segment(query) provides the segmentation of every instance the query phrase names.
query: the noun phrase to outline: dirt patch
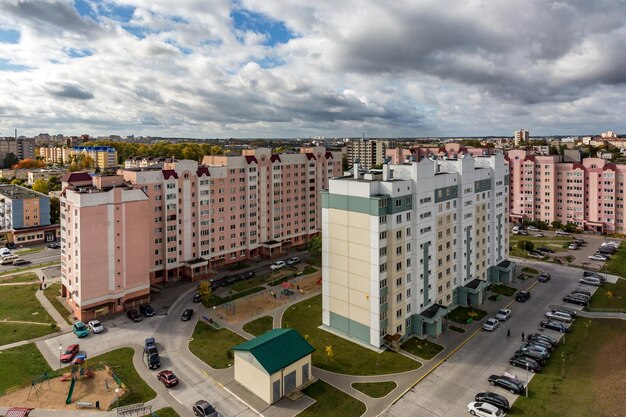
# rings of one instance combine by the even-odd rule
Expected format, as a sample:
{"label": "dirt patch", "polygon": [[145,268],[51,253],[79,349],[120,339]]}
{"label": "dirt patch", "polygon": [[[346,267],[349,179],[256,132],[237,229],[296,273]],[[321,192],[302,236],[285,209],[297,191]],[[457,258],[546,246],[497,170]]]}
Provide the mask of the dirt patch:
{"label": "dirt patch", "polygon": [[[71,382],[69,381],[61,381],[61,378],[54,378],[47,381],[43,382],[37,396],[34,389],[32,391],[30,386],[0,397],[0,406],[29,407],[48,409],[57,409],[76,410],[76,402],[93,402],[100,401],[100,406],[101,410],[106,411],[111,404],[115,402],[115,389],[117,385],[105,370],[94,371],[94,377],[81,379],[76,381],[72,397],[72,404],[65,404]],[[29,400],[29,391],[31,391]],[[107,391],[107,383],[109,388]]]}
{"label": "dirt patch", "polygon": [[216,307],[215,311],[220,319],[230,323],[235,323],[246,320],[253,317],[308,295],[321,291],[321,273],[317,272],[300,278],[295,278],[289,281],[291,285],[289,290],[293,292],[291,295],[283,295],[281,287],[276,287],[272,290],[266,290]]}

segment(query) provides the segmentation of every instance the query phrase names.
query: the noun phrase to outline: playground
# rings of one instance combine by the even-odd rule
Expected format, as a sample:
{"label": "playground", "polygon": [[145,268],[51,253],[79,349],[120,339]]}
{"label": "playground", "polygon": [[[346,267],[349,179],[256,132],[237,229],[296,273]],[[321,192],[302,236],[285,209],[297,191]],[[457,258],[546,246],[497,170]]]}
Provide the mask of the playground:
{"label": "playground", "polygon": [[228,323],[235,323],[240,322],[298,299],[304,295],[315,293],[321,291],[321,273],[317,272],[291,281],[287,281],[276,287],[271,288],[244,298],[238,299],[215,307],[215,311],[219,318]]}
{"label": "playground", "polygon": [[88,367],[85,355],[78,355],[70,365],[69,372],[57,377],[50,377],[46,374],[41,375],[32,381],[30,386],[20,387],[13,390],[9,389],[5,395],[0,397],[0,406],[17,406],[50,409],[61,409],[96,408],[98,404],[101,410],[106,411],[116,398],[116,388],[119,395],[123,395],[124,390],[120,389],[114,378],[106,369],[94,370]]}

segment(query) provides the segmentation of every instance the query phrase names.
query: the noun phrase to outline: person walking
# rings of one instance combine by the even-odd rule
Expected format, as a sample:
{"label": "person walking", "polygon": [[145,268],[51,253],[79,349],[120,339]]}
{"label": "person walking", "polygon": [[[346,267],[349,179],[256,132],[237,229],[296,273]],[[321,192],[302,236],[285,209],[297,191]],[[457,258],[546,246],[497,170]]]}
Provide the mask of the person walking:
{"label": "person walking", "polygon": [[510,329],[508,329],[507,332],[507,339],[510,339],[511,335]]}

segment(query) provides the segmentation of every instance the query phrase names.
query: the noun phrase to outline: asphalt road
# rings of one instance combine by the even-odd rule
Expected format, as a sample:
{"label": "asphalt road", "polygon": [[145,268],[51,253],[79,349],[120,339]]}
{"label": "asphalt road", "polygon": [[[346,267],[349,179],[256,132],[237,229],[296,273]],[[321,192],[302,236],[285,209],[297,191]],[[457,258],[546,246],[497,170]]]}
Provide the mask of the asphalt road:
{"label": "asphalt road", "polygon": [[[550,304],[562,304],[562,296],[580,285],[578,281],[583,274],[580,269],[552,264],[532,263],[532,267],[549,272],[553,278],[547,283],[537,282],[531,289],[531,299],[524,303],[513,302],[510,307],[513,313],[511,318],[492,333],[480,331],[467,343],[387,410],[383,415],[389,417],[456,417],[468,414],[467,406],[478,392],[491,391],[504,395],[512,403],[516,396],[500,388],[492,387],[487,381],[488,375],[507,372],[516,374],[519,380],[526,381],[528,376],[526,370],[510,366],[508,360],[521,344],[521,333],[543,333],[560,338],[561,333],[540,328],[539,324]],[[550,358],[549,363],[553,365],[561,358]],[[511,340],[506,339],[507,329],[511,331]],[[581,309],[577,306],[566,305],[570,308]],[[529,286],[533,283],[527,281],[525,287]]]}
{"label": "asphalt road", "polygon": [[[25,267],[36,266],[40,264],[48,263],[53,261],[60,262],[60,256],[61,252],[60,249],[51,249],[46,247],[42,251],[23,254],[17,253],[20,258],[30,260],[32,264],[20,266]],[[10,265],[0,265],[0,273],[15,268],[14,266]],[[14,254],[16,254],[16,250],[10,251]]]}

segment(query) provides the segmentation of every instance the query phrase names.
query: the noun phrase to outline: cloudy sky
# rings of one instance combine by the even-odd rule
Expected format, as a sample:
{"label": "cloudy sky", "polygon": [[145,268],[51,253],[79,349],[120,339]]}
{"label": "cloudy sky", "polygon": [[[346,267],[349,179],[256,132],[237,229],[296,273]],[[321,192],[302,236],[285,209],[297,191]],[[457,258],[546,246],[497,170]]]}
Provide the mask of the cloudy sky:
{"label": "cloudy sky", "polygon": [[0,0],[0,136],[12,135],[14,128],[29,136],[40,132],[205,137],[405,136],[511,135],[514,129],[528,128],[532,135],[599,133],[610,129],[626,135],[626,2],[622,0],[431,0],[279,0]]}

